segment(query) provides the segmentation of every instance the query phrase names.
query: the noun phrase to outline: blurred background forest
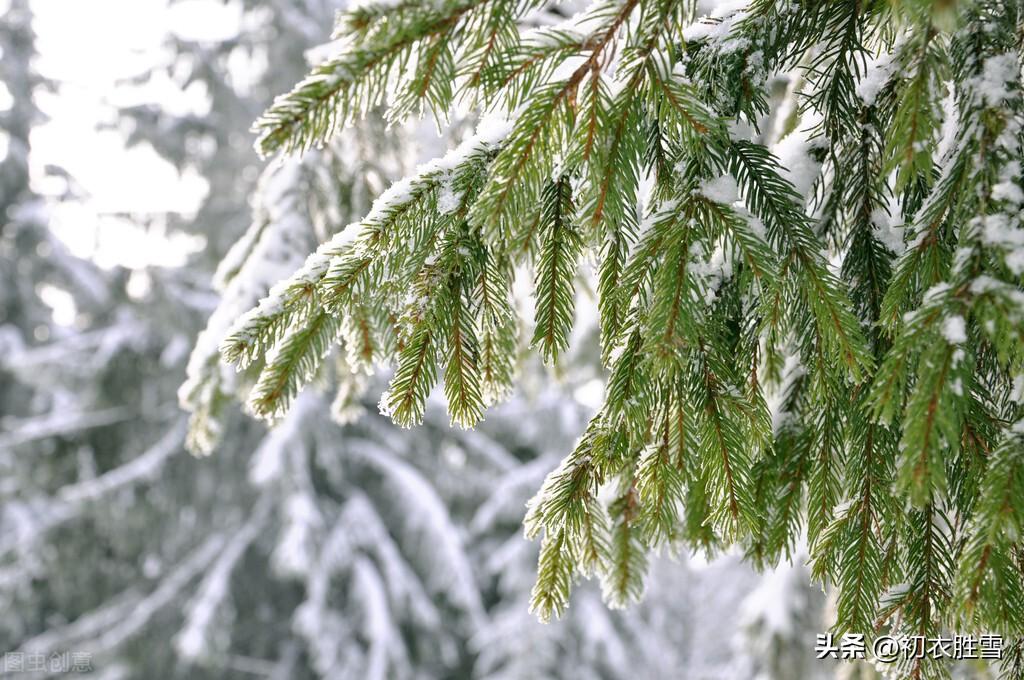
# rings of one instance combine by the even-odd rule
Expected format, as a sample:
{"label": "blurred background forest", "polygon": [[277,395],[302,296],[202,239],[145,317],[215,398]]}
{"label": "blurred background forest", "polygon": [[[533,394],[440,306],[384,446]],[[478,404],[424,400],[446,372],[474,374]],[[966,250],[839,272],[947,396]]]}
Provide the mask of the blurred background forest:
{"label": "blurred background forest", "polygon": [[[69,671],[69,659],[88,659],[91,677],[229,679],[526,678],[813,678],[832,669],[814,661],[815,634],[824,630],[825,597],[799,564],[757,576],[735,556],[669,556],[653,561],[643,604],[610,612],[593,584],[578,591],[564,620],[542,626],[526,611],[539,547],[521,536],[525,503],[580,433],[599,401],[602,384],[592,309],[581,306],[574,352],[555,374],[526,362],[517,393],[475,432],[450,428],[442,407],[430,410],[424,427],[398,431],[355,389],[309,391],[272,432],[242,414],[230,400],[232,374],[217,367],[215,336],[297,265],[316,244],[361,216],[391,181],[460,140],[439,138],[432,121],[395,130],[371,121],[309,157],[265,166],[253,153],[249,125],[275,94],[286,91],[329,46],[332,17],[344,0],[0,0],[0,655],[0,677],[44,677]],[[202,442],[213,454],[196,458],[186,451],[187,418],[178,401],[202,401]],[[28,662],[45,657],[56,665],[39,670]]]}

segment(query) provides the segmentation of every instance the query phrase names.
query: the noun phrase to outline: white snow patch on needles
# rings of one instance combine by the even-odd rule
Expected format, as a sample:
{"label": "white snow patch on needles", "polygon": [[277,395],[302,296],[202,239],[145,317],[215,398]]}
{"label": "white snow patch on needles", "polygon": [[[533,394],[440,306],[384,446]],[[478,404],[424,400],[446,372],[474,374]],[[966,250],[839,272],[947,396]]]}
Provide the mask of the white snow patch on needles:
{"label": "white snow patch on needles", "polygon": [[809,150],[822,140],[810,140],[808,131],[813,127],[814,121],[806,121],[803,126],[792,131],[773,146],[772,151],[777,157],[784,171],[782,174],[793,184],[798,194],[806,197],[810,192],[822,166],[809,155]]}
{"label": "white snow patch on needles", "polygon": [[705,17],[684,29],[682,35],[687,42],[706,41],[719,52],[728,53],[746,48],[749,42],[747,39],[730,37],[734,26],[746,15],[745,9],[748,4],[745,0],[728,0],[716,3],[712,8],[706,6],[697,9],[704,9],[707,13]]}
{"label": "white snow patch on needles", "polygon": [[973,87],[985,105],[990,108],[996,108],[1013,95],[1007,85],[1017,80],[1020,74],[1020,68],[1016,52],[1008,52],[1003,54],[989,57],[985,60],[981,74],[972,80]]}
{"label": "white snow patch on needles", "polygon": [[716,202],[728,205],[733,203],[739,200],[739,189],[736,181],[729,173],[717,178],[705,181],[700,188],[700,193],[709,199]]}
{"label": "white snow patch on needles", "polygon": [[963,343],[967,340],[965,320],[961,315],[954,315],[947,318],[944,322],[942,331],[943,335],[950,344],[959,344]]}
{"label": "white snow patch on needles", "polygon": [[892,53],[887,53],[867,63],[865,74],[858,83],[856,87],[856,92],[866,106],[872,106],[875,102],[878,94],[891,78],[895,72],[897,66]]}

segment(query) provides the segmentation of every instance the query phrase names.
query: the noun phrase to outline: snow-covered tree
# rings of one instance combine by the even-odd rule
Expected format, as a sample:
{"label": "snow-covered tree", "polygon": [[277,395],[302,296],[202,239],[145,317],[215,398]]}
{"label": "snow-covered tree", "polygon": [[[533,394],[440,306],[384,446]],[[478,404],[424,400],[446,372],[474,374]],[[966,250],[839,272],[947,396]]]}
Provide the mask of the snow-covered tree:
{"label": "snow-covered tree", "polygon": [[[575,575],[601,575],[607,602],[620,606],[640,597],[648,552],[670,544],[706,549],[738,543],[758,566],[788,558],[804,531],[815,576],[838,588],[836,632],[936,635],[947,629],[1022,634],[1024,602],[1020,538],[1024,514],[1024,463],[1021,204],[1021,27],[1022,9],[1017,0],[851,2],[802,0],[705,3],[646,0],[598,1],[562,24],[533,21],[543,3],[499,0],[361,4],[338,19],[339,50],[267,110],[256,126],[263,155],[307,151],[349,131],[381,106],[395,123],[427,112],[443,123],[458,102],[490,112],[472,137],[384,192],[363,219],[321,244],[299,269],[235,322],[220,346],[226,360],[258,374],[246,405],[258,417],[280,419],[336,343],[344,346],[350,372],[377,363],[395,367],[380,408],[401,426],[419,424],[440,377],[452,423],[471,428],[513,388],[521,343],[512,283],[532,279],[534,305],[530,344],[554,366],[571,346],[580,255],[595,260],[603,361],[609,372],[603,407],[530,505],[528,533],[543,538],[532,607],[544,619],[564,612]],[[942,674],[943,666],[911,658],[907,675]]]}
{"label": "snow-covered tree", "polygon": [[[380,385],[359,350],[360,324],[344,322],[345,351],[329,353],[312,389],[271,430],[239,416],[231,401],[261,388],[262,362],[239,374],[220,362],[215,346],[236,318],[302,263],[307,252],[371,209],[372,199],[417,162],[464,135],[462,122],[443,140],[420,125],[390,128],[372,116],[314,153],[254,172],[256,157],[241,133],[268,94],[300,76],[309,49],[328,36],[331,2],[245,2],[242,32],[220,44],[170,38],[159,68],[183,87],[203,87],[212,113],[201,115],[155,101],[121,110],[130,144],[149,144],[169,161],[204,177],[210,187],[196,215],[168,216],[168,228],[203,235],[208,246],[181,269],[107,270],[68,255],[48,227],[46,203],[28,184],[29,134],[39,117],[32,91],[46,85],[34,75],[29,3],[13,0],[0,28],[4,81],[16,105],[1,116],[9,144],[3,167],[4,230],[2,237],[0,428],[0,650],[38,654],[86,652],[98,677],[220,678],[576,678],[667,677],[683,666],[713,677],[728,674],[733,652],[717,643],[733,629],[728,617],[696,620],[701,601],[731,612],[755,581],[748,569],[732,561],[723,572],[664,561],[653,562],[648,601],[624,611],[607,611],[596,588],[583,588],[571,613],[544,627],[527,611],[539,546],[520,536],[525,503],[582,428],[592,409],[577,404],[572,392],[598,384],[596,317],[581,302],[574,346],[564,357],[557,387],[528,360],[518,364],[520,396],[501,405],[478,430],[450,430],[440,402],[425,411],[423,427],[403,435],[373,411]],[[181,376],[188,375],[180,396],[193,411],[191,427],[172,406]],[[198,451],[217,446],[217,455],[198,459],[182,455],[186,444]],[[531,26],[558,20],[553,10],[530,17]],[[202,338],[189,358],[186,346],[197,333]],[[255,192],[251,216],[243,198]]]}
{"label": "snow-covered tree", "polygon": [[[175,517],[160,511],[177,490],[171,483],[157,490],[150,485],[182,448],[186,430],[185,418],[173,415],[173,388],[163,375],[163,367],[183,364],[188,342],[178,326],[196,323],[197,310],[177,301],[178,278],[156,274],[147,305],[128,294],[128,272],[100,270],[94,263],[72,256],[50,229],[49,205],[30,183],[31,132],[43,119],[35,98],[40,89],[56,87],[37,76],[31,3],[15,0],[6,4],[0,28],[1,78],[12,105],[0,114],[0,138],[5,142],[0,167],[0,458],[0,602],[5,613],[0,628],[0,645],[5,652],[46,647],[47,631],[73,619],[79,625],[68,631],[84,637],[105,630],[110,641],[135,632],[154,615],[152,608],[125,613],[141,602],[172,601],[183,584],[170,581],[161,589],[156,586],[162,560],[185,548],[177,535],[166,533],[167,552],[146,540],[161,520]],[[135,574],[145,561],[146,567],[129,588],[121,588],[125,574]],[[193,562],[186,565],[193,573],[204,565]],[[149,494],[135,495],[148,486]]]}
{"label": "snow-covered tree", "polygon": [[[435,408],[413,441],[383,426],[381,417],[366,411],[373,356],[360,348],[370,324],[381,323],[368,308],[362,317],[329,332],[349,339],[344,351],[327,355],[314,393],[303,395],[267,436],[254,455],[250,479],[273,496],[279,518],[264,530],[278,533],[268,569],[303,584],[306,599],[294,614],[293,632],[301,639],[313,669],[322,677],[397,677],[616,678],[639,666],[645,676],[658,677],[686,660],[698,664],[697,650],[663,651],[682,643],[689,615],[675,599],[654,600],[650,606],[621,614],[603,611],[596,592],[555,630],[540,626],[527,611],[537,547],[521,539],[520,525],[526,500],[583,423],[581,410],[562,389],[544,391],[532,407],[518,400],[506,405],[482,431],[450,432]],[[424,145],[420,129],[401,131],[397,147],[366,126],[345,133],[313,154],[269,166],[260,182],[253,224],[221,264],[216,278],[223,296],[194,349],[181,399],[193,412],[191,447],[203,453],[216,448],[218,458],[236,448],[230,436],[218,436],[227,397],[272,390],[275,377],[260,362],[238,374],[219,361],[216,344],[237,316],[303,260],[303,249],[332,233],[365,210],[375,182],[400,175]],[[203,629],[195,627],[178,644],[193,657],[205,654]],[[580,374],[568,383],[593,380],[595,367],[580,359]],[[550,413],[548,421],[534,417],[528,429],[523,424],[534,407]],[[730,656],[712,655],[702,664],[720,669]],[[668,586],[678,593],[688,589],[678,572]]]}
{"label": "snow-covered tree", "polygon": [[[18,348],[42,343],[57,332],[52,319],[52,298],[46,298],[57,290],[74,297],[74,304],[86,313],[95,313],[108,303],[105,284],[92,266],[71,257],[47,229],[48,218],[42,198],[30,186],[29,139],[32,130],[42,121],[43,115],[36,105],[33,93],[50,85],[34,70],[35,46],[31,12],[27,1],[12,0],[6,9],[0,35],[4,58],[0,70],[0,78],[11,106],[0,112],[0,253],[0,323],[4,329],[0,337],[0,347]],[[25,409],[32,406],[14,382],[4,379],[0,385],[0,412],[12,417],[29,415]]]}

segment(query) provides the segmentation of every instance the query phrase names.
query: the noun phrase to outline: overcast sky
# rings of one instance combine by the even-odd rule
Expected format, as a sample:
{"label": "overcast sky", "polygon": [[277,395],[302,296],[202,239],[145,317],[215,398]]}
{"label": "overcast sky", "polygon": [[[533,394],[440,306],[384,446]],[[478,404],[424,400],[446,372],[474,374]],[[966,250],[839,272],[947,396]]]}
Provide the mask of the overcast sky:
{"label": "overcast sky", "polygon": [[39,189],[52,195],[62,190],[63,182],[45,181],[43,168],[54,164],[67,170],[89,197],[85,205],[65,203],[53,208],[53,228],[77,255],[92,256],[104,266],[118,264],[134,267],[179,264],[187,251],[202,245],[182,235],[170,243],[158,234],[147,234],[129,221],[115,216],[119,213],[193,212],[206,189],[204,181],[193,173],[180,174],[146,145],[126,150],[118,130],[97,131],[97,124],[114,121],[111,105],[157,100],[165,109],[205,111],[206,99],[199,91],[185,93],[164,77],[142,90],[117,85],[121,80],[142,73],[159,57],[167,30],[197,40],[221,40],[237,30],[239,7],[214,0],[186,0],[168,8],[168,0],[34,0],[40,71],[59,85],[58,93],[41,95],[38,103],[51,120],[34,132],[32,143],[33,180]]}

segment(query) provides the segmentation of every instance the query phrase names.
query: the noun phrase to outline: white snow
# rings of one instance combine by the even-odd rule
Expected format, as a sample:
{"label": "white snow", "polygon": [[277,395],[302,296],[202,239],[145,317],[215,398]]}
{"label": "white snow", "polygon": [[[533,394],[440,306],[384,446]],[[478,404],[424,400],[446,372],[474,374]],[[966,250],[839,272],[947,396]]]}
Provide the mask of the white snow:
{"label": "white snow", "polygon": [[723,282],[732,275],[732,262],[728,252],[720,245],[715,245],[705,257],[701,258],[701,251],[709,246],[697,242],[691,249],[691,253],[696,259],[689,267],[691,272],[703,290],[703,301],[707,306],[713,303]]}
{"label": "white snow", "polygon": [[[1019,404],[1024,402],[1024,373],[1020,373],[1013,376],[1013,382],[1010,396],[1010,400]],[[1024,422],[1023,418],[1021,422]]]}
{"label": "white snow", "polygon": [[[179,401],[184,408],[191,410],[198,406],[203,390],[212,389],[211,381],[230,380],[230,371],[221,369],[219,361],[219,345],[232,329],[243,329],[256,315],[271,313],[281,301],[270,290],[281,291],[280,283],[296,271],[308,256],[312,227],[302,213],[301,176],[302,162],[316,163],[316,154],[310,154],[301,162],[292,160],[271,166],[261,178],[259,195],[263,197],[248,233],[243,239],[246,245],[237,245],[232,256],[231,267],[240,266],[236,273],[222,267],[217,274],[224,285],[221,302],[210,316],[205,329],[200,332],[186,369],[186,380],[178,391]],[[252,245],[244,265],[239,264],[243,256],[242,251]],[[259,311],[253,310],[259,300]]]}
{"label": "white snow", "polygon": [[450,177],[442,184],[438,193],[437,202],[437,209],[440,214],[445,215],[455,212],[459,207],[461,203],[461,196],[454,191]]}
{"label": "white snow", "polygon": [[304,575],[314,562],[313,557],[316,537],[319,528],[323,526],[324,520],[314,499],[304,491],[297,491],[286,500],[283,531],[272,556],[272,561],[276,570],[283,575]]}
{"label": "white snow", "polygon": [[186,429],[184,419],[167,431],[151,448],[135,457],[123,465],[94,478],[63,487],[58,495],[61,502],[73,505],[98,499],[116,490],[142,480],[154,478],[166,462],[174,455],[181,452]]}
{"label": "white snow", "polygon": [[899,206],[894,202],[889,207],[891,215],[881,208],[876,208],[871,214],[871,220],[873,227],[873,236],[894,254],[899,255],[905,251],[904,234],[904,226],[898,216]]}
{"label": "white snow", "polygon": [[1012,51],[1002,54],[988,57],[985,61],[980,75],[971,80],[970,84],[986,106],[990,108],[997,108],[1014,95],[1006,85],[1019,80],[1021,68],[1017,53]]}
{"label": "white snow", "polygon": [[870,106],[874,104],[878,94],[896,72],[898,64],[894,61],[894,53],[886,53],[868,62],[865,73],[856,86],[856,92],[866,106]]}
{"label": "white snow", "polygon": [[967,338],[965,321],[963,317],[958,315],[953,315],[945,319],[942,330],[943,335],[949,344],[960,344],[966,342]]}
{"label": "white snow", "polygon": [[747,0],[723,0],[712,5],[705,3],[698,10],[699,15],[702,9],[708,13],[703,18],[687,27],[683,30],[682,35],[686,42],[707,41],[715,49],[722,53],[729,53],[743,49],[749,45],[749,41],[745,38],[730,36],[734,27],[746,14],[743,10],[750,4]]}
{"label": "white snow", "polygon": [[281,419],[268,431],[252,456],[249,469],[249,479],[255,486],[262,487],[268,485],[284,473],[288,456],[297,454],[302,447],[302,435],[307,419],[319,405],[317,395],[304,391],[295,400],[288,414]]}
{"label": "white snow", "polygon": [[483,607],[472,569],[464,550],[460,533],[453,525],[447,510],[434,489],[413,467],[394,454],[372,441],[351,439],[349,443],[349,452],[379,470],[407,510],[408,521],[423,540],[430,541],[430,551],[448,567],[444,573],[434,575],[437,580],[430,585],[446,592],[453,602],[464,609],[470,616],[479,617],[483,615]]}
{"label": "white snow", "polygon": [[401,4],[401,0],[349,0],[345,6],[346,11],[354,11],[360,9],[374,8],[377,9],[391,9],[397,7]]}
{"label": "white snow", "polygon": [[944,114],[939,136],[939,141],[936,147],[935,158],[941,161],[945,160],[954,147],[959,121],[959,113],[956,92],[952,85],[948,85],[946,95],[941,104],[940,109]]}
{"label": "white snow", "polygon": [[1007,267],[1010,271],[1019,276],[1024,273],[1024,249],[1017,249],[1005,255],[1004,259]]}
{"label": "white snow", "polygon": [[478,125],[476,133],[444,156],[419,165],[411,175],[395,182],[375,200],[362,224],[368,224],[380,221],[387,212],[410,201],[417,187],[440,174],[443,178],[464,163],[473,153],[500,145],[511,131],[513,121],[504,117],[493,115],[489,115],[484,117]]}
{"label": "white snow", "polygon": [[729,122],[728,131],[730,137],[737,140],[752,141],[757,136],[757,132],[753,125],[744,118],[740,118]]}
{"label": "white snow", "polygon": [[1006,201],[1015,205],[1019,205],[1024,202],[1024,192],[1016,182],[1006,180],[994,185],[992,191],[992,198],[996,200]]}
{"label": "white snow", "polygon": [[814,116],[809,112],[802,117],[799,126],[772,146],[771,150],[778,158],[783,170],[782,174],[793,184],[798,194],[805,197],[809,195],[821,170],[821,164],[814,160],[809,154],[809,150],[822,143],[822,139],[810,139],[810,131],[814,126]]}
{"label": "white snow", "polygon": [[946,295],[951,289],[951,284],[944,282],[940,282],[928,288],[925,292],[922,298],[922,304],[927,305],[931,304],[946,296]]}
{"label": "white snow", "polygon": [[740,196],[738,184],[734,178],[728,173],[717,178],[705,181],[700,188],[700,193],[711,200],[722,204],[729,205],[739,200]]}
{"label": "white snow", "polygon": [[605,384],[602,379],[594,378],[585,382],[574,390],[573,396],[576,401],[591,409],[596,412],[603,403],[604,397]]}
{"label": "white snow", "polygon": [[1024,232],[1018,216],[999,213],[978,218],[981,224],[982,232],[982,240],[989,245],[1003,249],[1005,253],[1005,261],[1007,266],[1014,274],[1019,275],[1024,272]]}
{"label": "white snow", "polygon": [[1023,192],[1020,185],[1021,173],[1021,164],[1019,160],[1013,160],[1006,164],[1000,172],[999,182],[992,187],[992,198],[998,200],[1007,202],[1014,206],[1020,206],[1024,201],[1024,190]]}
{"label": "white snow", "polygon": [[66,625],[53,628],[42,634],[28,640],[21,647],[21,651],[38,652],[51,652],[70,648],[86,648],[95,654],[105,653],[121,644],[146,626],[152,618],[171,603],[181,598],[181,591],[199,574],[203,572],[224,548],[228,538],[222,533],[215,533],[207,537],[178,563],[157,585],[154,589],[143,597],[134,599],[115,597],[110,604],[93,611]]}
{"label": "white snow", "polygon": [[268,498],[264,497],[258,503],[250,518],[232,537],[206,574],[197,592],[186,607],[187,612],[185,625],[174,640],[176,650],[187,659],[199,658],[206,651],[212,637],[209,629],[214,623],[214,618],[222,603],[229,595],[231,573],[248,548],[257,538],[268,516],[271,506]]}

